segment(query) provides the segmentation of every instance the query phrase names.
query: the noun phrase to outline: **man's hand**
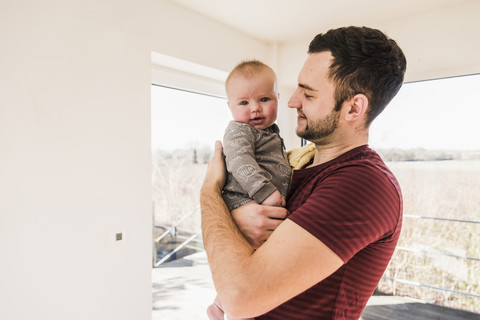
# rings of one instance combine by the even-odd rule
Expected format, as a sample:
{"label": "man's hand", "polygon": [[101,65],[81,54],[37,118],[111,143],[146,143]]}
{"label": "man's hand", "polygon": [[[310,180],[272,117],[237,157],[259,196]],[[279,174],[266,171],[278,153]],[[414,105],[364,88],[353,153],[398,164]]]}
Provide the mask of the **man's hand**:
{"label": "man's hand", "polygon": [[202,186],[202,190],[208,189],[212,189],[220,193],[226,181],[226,169],[223,154],[223,149],[222,145],[220,141],[216,141],[215,146],[214,153],[212,159],[209,161],[204,181]]}
{"label": "man's hand", "polygon": [[[246,239],[255,249],[261,246],[268,238],[271,234],[288,215],[288,211],[284,207],[261,205],[253,201],[236,209],[231,212],[233,218],[238,227]],[[214,191],[220,194],[226,180],[226,169],[223,154],[223,149],[220,141],[216,141],[214,153],[212,159],[209,161],[204,181],[202,187],[202,191]]]}
{"label": "man's hand", "polygon": [[253,201],[252,201],[236,209],[231,212],[233,218],[238,227],[248,242],[256,249],[264,243],[272,233],[288,215],[288,211],[284,207],[261,205]]}

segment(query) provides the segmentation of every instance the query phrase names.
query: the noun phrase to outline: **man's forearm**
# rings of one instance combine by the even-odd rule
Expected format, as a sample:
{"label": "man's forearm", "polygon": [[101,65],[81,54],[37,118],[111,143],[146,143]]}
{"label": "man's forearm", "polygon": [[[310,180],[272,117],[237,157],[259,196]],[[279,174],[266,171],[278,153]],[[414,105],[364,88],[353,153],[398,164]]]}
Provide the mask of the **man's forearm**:
{"label": "man's forearm", "polygon": [[[265,274],[261,271],[261,266],[265,267],[265,261],[258,258],[257,254],[238,229],[221,195],[222,189],[225,183],[226,177],[221,143],[216,141],[214,154],[208,165],[200,196],[202,216],[202,228],[204,243],[216,289],[224,310],[230,316],[234,318],[256,316],[264,313],[279,304],[277,301],[268,304],[258,297],[267,297],[271,296],[267,289],[273,288],[268,284],[273,282],[268,278],[265,284]],[[275,274],[270,273],[275,279]]]}
{"label": "man's forearm", "polygon": [[208,186],[203,186],[201,192],[202,230],[204,245],[208,258],[213,278],[217,292],[224,307],[228,308],[228,306],[235,303],[236,298],[236,293],[241,292],[239,286],[246,282],[241,278],[248,274],[245,269],[254,250],[250,244],[245,239],[238,229],[231,216],[218,190]]}

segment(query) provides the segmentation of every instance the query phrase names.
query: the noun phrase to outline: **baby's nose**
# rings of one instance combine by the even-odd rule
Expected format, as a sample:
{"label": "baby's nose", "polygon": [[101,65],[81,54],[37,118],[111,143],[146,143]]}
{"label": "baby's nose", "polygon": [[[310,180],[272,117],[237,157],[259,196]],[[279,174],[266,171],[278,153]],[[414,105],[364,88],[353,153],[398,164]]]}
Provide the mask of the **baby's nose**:
{"label": "baby's nose", "polygon": [[256,103],[252,103],[251,106],[251,112],[259,112],[261,111],[261,107],[260,104]]}

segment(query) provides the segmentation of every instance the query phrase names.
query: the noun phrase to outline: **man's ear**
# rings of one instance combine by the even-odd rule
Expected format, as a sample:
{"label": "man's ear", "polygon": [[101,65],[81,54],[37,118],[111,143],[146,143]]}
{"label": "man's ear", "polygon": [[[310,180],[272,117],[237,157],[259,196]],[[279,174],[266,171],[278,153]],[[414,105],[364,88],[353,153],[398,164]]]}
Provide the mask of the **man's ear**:
{"label": "man's ear", "polygon": [[369,103],[369,101],[366,95],[362,94],[356,94],[355,96],[351,98],[348,104],[348,108],[345,117],[346,120],[353,121],[357,120],[365,115],[366,115]]}

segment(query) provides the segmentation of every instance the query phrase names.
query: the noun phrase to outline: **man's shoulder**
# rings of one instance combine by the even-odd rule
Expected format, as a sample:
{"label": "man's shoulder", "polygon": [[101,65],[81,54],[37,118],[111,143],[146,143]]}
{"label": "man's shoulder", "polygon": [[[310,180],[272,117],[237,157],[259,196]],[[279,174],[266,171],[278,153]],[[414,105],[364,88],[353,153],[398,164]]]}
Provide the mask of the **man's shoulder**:
{"label": "man's shoulder", "polygon": [[367,145],[363,145],[345,153],[332,161],[330,167],[331,169],[346,168],[351,168],[352,171],[359,170],[364,170],[373,172],[378,173],[390,170],[388,168],[385,164],[377,152],[372,149]]}
{"label": "man's shoulder", "polygon": [[[299,179],[316,184],[320,182],[332,181],[336,184],[349,185],[368,184],[370,188],[393,188],[399,191],[400,187],[394,175],[385,164],[376,152],[365,145],[351,150],[332,160],[320,165],[299,170],[296,170],[296,175]],[[298,157],[304,162],[313,156],[314,151],[311,146],[309,155],[309,148],[302,148]],[[289,159],[291,163],[296,152],[289,154]]]}

